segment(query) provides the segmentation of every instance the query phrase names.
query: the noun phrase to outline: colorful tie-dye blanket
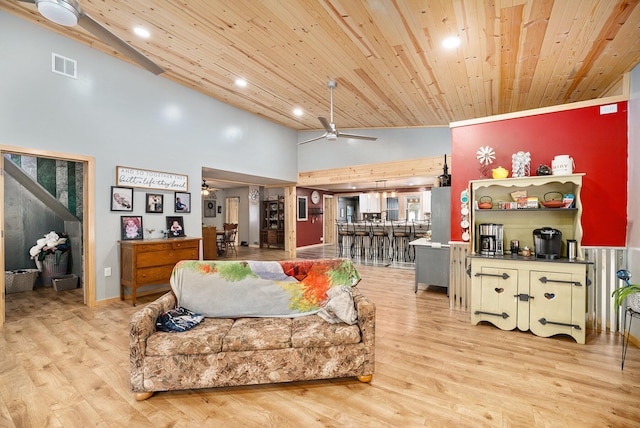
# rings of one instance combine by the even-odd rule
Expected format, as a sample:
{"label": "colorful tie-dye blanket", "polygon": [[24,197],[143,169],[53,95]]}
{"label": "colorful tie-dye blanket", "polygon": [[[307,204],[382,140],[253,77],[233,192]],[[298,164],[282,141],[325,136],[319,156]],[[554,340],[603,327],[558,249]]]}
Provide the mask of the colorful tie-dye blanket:
{"label": "colorful tie-dye blanket", "polygon": [[294,317],[317,313],[327,299],[327,291],[334,286],[355,286],[361,278],[349,259],[317,259],[315,260],[269,261],[181,261],[175,266],[171,278],[171,287],[177,298],[178,305],[208,317],[238,318],[243,317]]}

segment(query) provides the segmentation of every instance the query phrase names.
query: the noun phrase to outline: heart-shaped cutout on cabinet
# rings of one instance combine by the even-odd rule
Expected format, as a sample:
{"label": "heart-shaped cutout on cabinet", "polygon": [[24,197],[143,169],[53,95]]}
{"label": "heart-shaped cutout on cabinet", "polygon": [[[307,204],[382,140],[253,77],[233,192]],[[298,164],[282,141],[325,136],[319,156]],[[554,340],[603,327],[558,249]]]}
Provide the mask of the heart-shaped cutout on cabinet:
{"label": "heart-shaped cutout on cabinet", "polygon": [[550,300],[554,298],[555,296],[555,294],[551,293],[545,293],[544,296],[546,299]]}
{"label": "heart-shaped cutout on cabinet", "polygon": [[504,288],[495,288],[494,290],[498,293],[500,293],[504,292]]}

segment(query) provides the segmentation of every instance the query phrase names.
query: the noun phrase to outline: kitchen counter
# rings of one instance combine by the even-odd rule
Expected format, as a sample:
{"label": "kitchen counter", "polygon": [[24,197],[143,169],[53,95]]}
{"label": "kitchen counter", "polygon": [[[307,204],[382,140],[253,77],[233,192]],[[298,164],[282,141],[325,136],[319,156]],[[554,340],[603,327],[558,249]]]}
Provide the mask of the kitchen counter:
{"label": "kitchen counter", "polygon": [[593,262],[578,259],[570,261],[568,258],[563,257],[556,259],[551,259],[537,258],[534,256],[525,257],[520,255],[516,256],[509,254],[493,256],[482,255],[478,254],[468,256],[469,258],[488,259],[508,261],[531,262],[559,263],[582,264],[592,264]]}
{"label": "kitchen counter", "polygon": [[438,242],[432,242],[432,241],[425,238],[420,238],[410,242],[409,245],[420,246],[424,246],[434,248],[449,248],[449,243],[445,244]]}
{"label": "kitchen counter", "polygon": [[449,245],[438,242],[433,242],[424,238],[420,238],[408,243],[415,248],[415,280],[414,291],[418,292],[418,285],[421,283],[428,286],[432,285],[447,288],[448,295],[450,272],[450,254]]}

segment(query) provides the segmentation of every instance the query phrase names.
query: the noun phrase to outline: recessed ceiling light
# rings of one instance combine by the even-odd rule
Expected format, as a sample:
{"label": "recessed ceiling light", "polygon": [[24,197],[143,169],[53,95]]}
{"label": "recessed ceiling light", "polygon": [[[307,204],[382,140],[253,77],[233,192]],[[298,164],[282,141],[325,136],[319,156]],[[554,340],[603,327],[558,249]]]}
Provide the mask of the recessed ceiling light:
{"label": "recessed ceiling light", "polygon": [[247,86],[247,81],[245,79],[239,78],[235,81],[236,86],[245,87]]}
{"label": "recessed ceiling light", "polygon": [[446,49],[451,49],[455,48],[459,46],[461,42],[460,38],[456,36],[452,36],[445,39],[444,39],[442,43],[443,47],[448,48]]}
{"label": "recessed ceiling light", "polygon": [[139,36],[143,38],[148,38],[150,35],[149,31],[141,27],[135,27],[134,29],[134,33]]}
{"label": "recessed ceiling light", "polygon": [[296,108],[293,110],[293,114],[298,117],[302,116],[304,113],[302,109],[300,108]]}

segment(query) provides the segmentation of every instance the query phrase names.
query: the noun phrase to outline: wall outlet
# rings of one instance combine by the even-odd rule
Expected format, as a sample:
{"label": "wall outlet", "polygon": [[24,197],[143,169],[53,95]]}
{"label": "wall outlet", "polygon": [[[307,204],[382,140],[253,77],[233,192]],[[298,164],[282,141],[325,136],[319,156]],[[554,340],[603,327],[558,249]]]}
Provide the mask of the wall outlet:
{"label": "wall outlet", "polygon": [[105,277],[109,277],[113,274],[112,273],[111,267],[108,267],[104,268],[104,275]]}

